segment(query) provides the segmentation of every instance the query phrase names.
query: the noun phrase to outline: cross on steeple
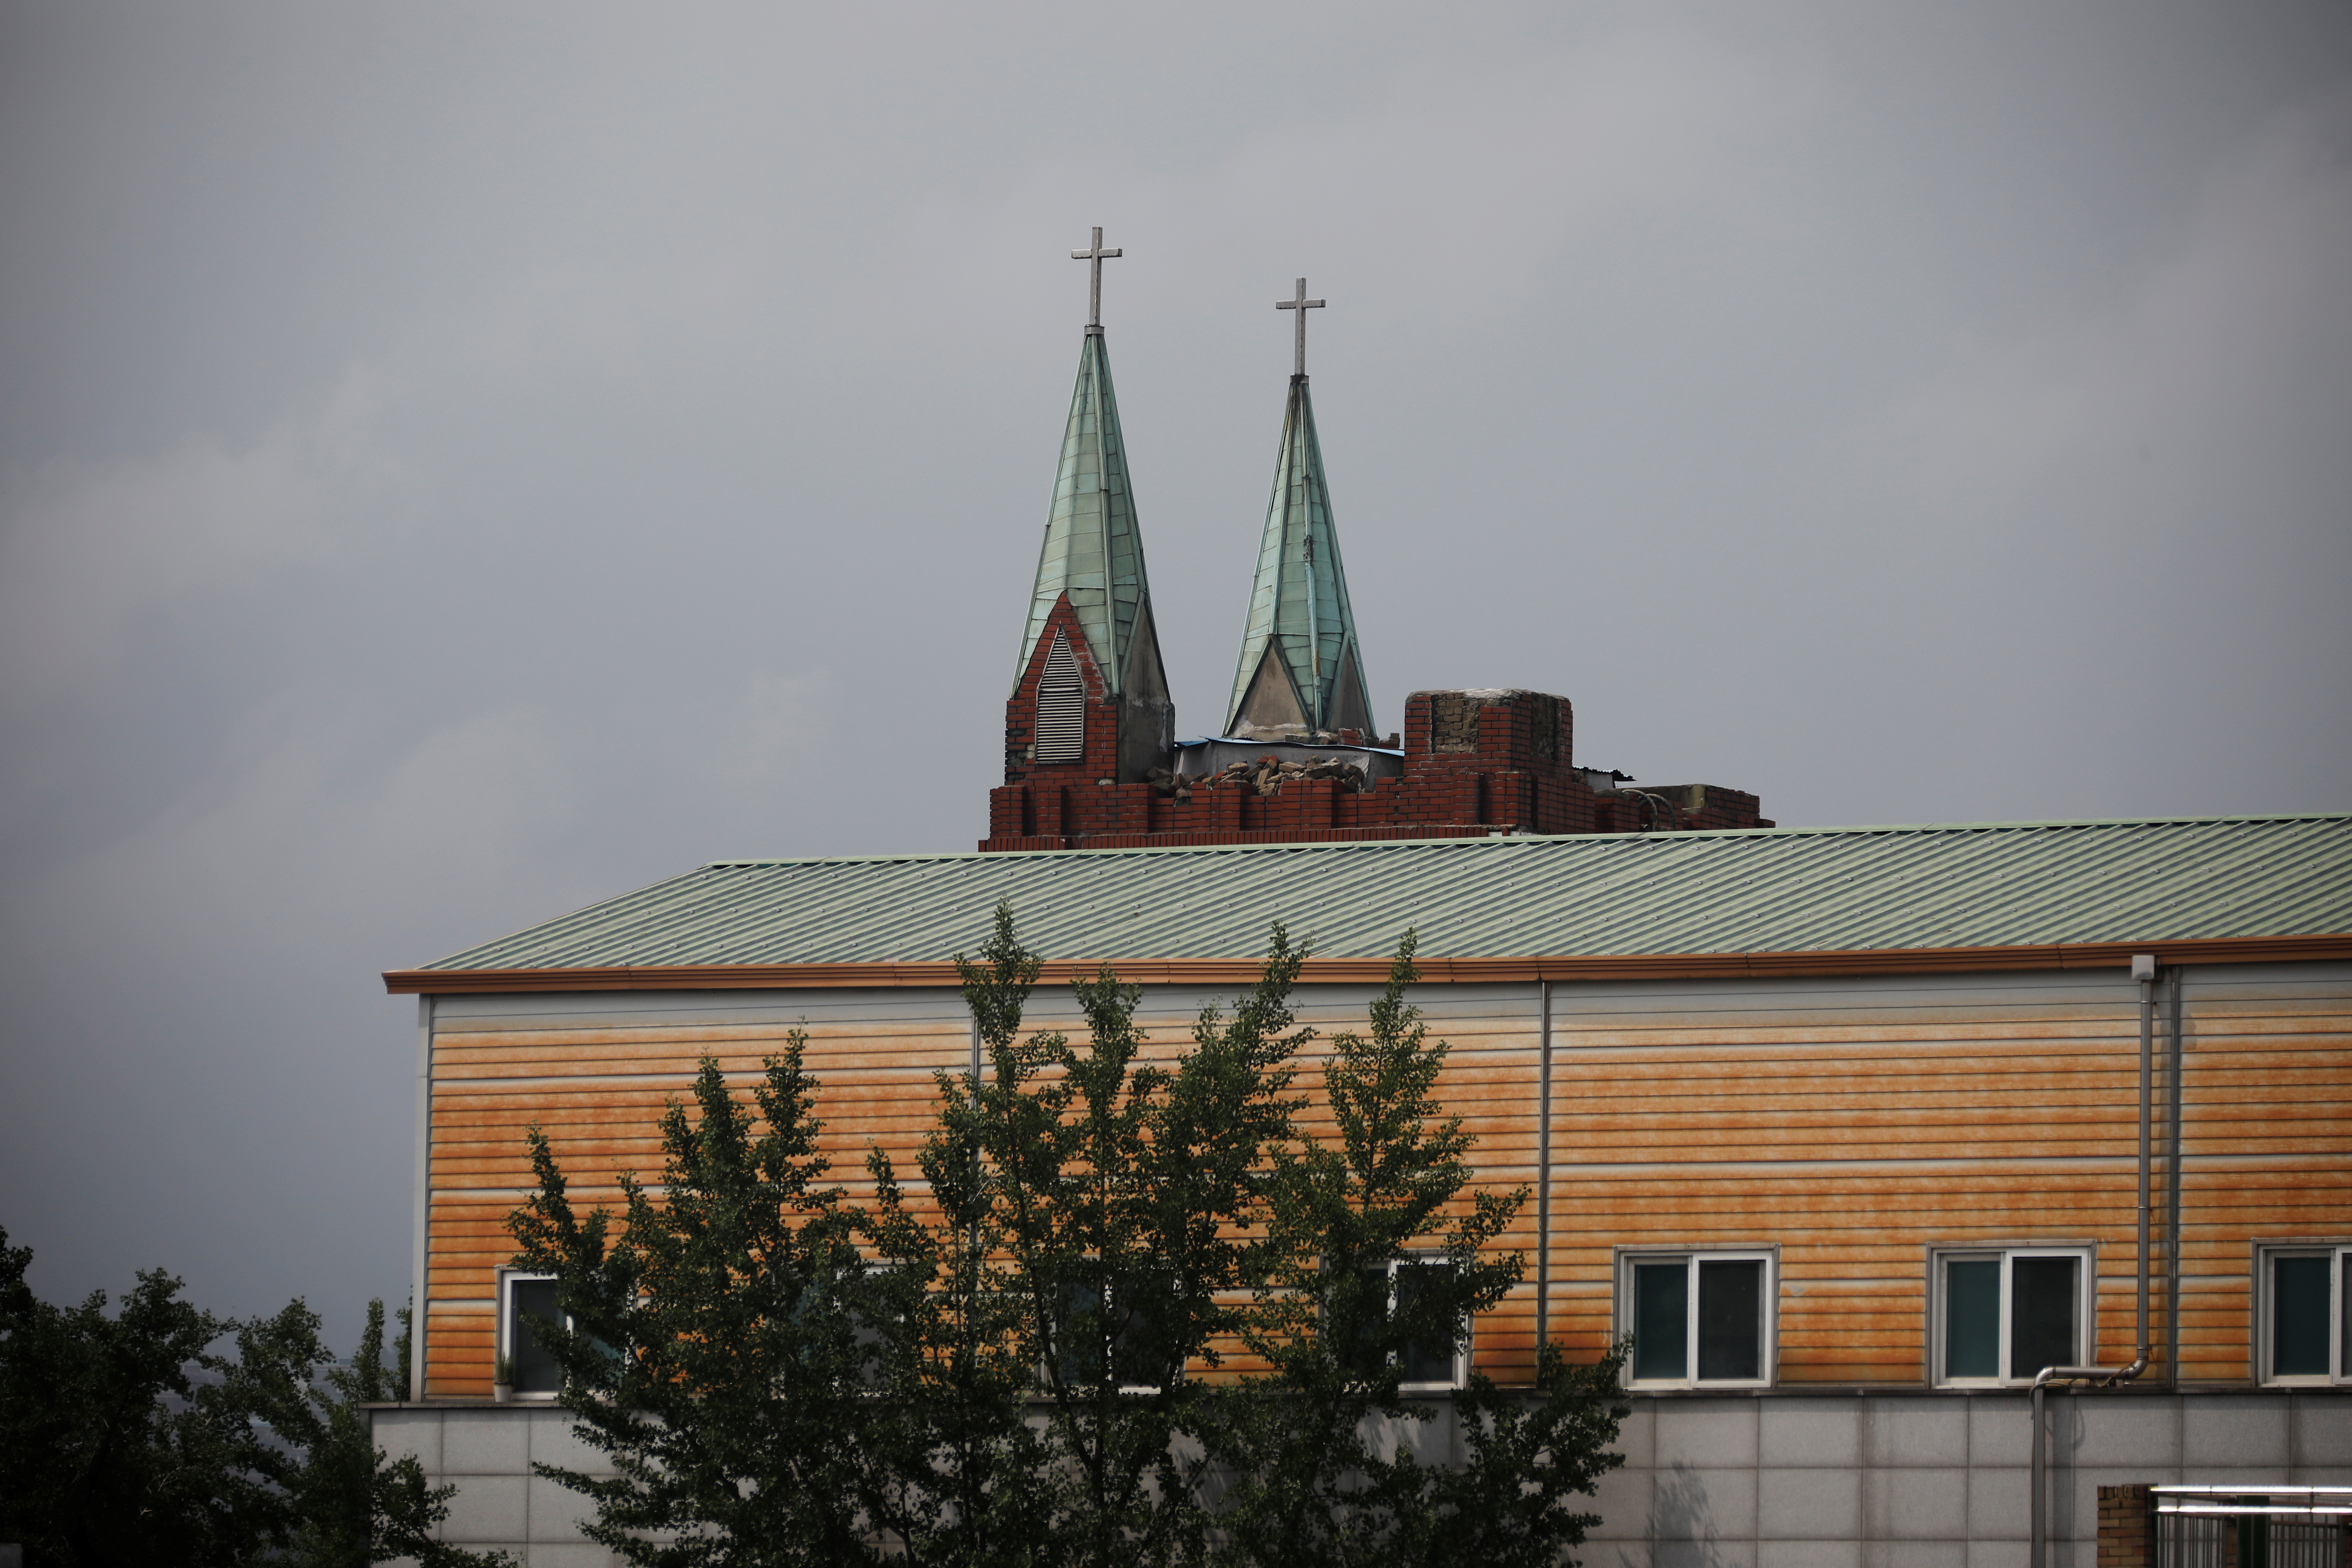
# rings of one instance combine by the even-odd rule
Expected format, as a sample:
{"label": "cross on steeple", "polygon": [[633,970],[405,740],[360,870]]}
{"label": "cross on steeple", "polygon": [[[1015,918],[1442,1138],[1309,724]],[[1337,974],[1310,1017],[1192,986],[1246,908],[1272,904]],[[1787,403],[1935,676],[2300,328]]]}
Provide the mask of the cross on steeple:
{"label": "cross on steeple", "polygon": [[1072,258],[1090,261],[1091,266],[1089,333],[1099,333],[1101,330],[1100,309],[1102,276],[1102,261],[1108,258],[1118,258],[1123,254],[1120,248],[1103,248],[1102,242],[1103,229],[1098,226],[1092,228],[1090,248],[1071,251]]}
{"label": "cross on steeple", "polygon": [[1325,300],[1307,298],[1305,278],[1297,279],[1296,298],[1276,302],[1277,309],[1293,310],[1298,312],[1296,321],[1296,375],[1305,376],[1306,310],[1325,307]]}

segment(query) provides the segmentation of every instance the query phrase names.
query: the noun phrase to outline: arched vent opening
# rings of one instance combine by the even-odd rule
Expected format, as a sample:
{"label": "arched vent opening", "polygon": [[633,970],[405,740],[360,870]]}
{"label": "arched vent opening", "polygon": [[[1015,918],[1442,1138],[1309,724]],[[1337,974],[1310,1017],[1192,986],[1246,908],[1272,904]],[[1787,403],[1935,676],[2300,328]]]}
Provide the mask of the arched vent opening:
{"label": "arched vent opening", "polygon": [[1036,763],[1076,763],[1084,759],[1085,693],[1076,658],[1061,629],[1056,628],[1036,693],[1034,740]]}

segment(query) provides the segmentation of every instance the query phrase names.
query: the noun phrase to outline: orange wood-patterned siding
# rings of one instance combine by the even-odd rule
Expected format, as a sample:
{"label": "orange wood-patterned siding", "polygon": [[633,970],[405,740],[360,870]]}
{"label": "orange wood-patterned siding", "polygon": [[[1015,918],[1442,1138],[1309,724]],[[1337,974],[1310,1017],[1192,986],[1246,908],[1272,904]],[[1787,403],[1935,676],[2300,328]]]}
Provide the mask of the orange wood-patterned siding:
{"label": "orange wood-patterned siding", "polygon": [[[1554,994],[1552,1334],[1587,1353],[1604,1344],[1616,1322],[1614,1247],[1778,1246],[1778,1379],[1784,1384],[1916,1384],[1927,1377],[1927,1251],[1948,1245],[2084,1242],[2096,1247],[2096,1356],[2109,1365],[2131,1360],[2136,1332],[2138,1014],[2137,987],[2118,973],[2097,972],[1559,986]],[[2242,1380],[2249,1376],[2251,1244],[2258,1237],[2352,1237],[2352,965],[2241,965],[2185,971],[2180,1352],[2185,1380]],[[2158,1008],[2152,1376],[2164,1377],[2168,1342],[2169,1008]]]}
{"label": "orange wood-patterned siding", "polygon": [[[1923,1377],[1927,1248],[1937,1244],[2063,1240],[2096,1244],[2099,1353],[2128,1360],[2133,1334],[2137,989],[2116,971],[2001,973],[1563,984],[1554,987],[1552,1332],[1581,1354],[1598,1351],[1612,1331],[1614,1247],[1766,1245],[1780,1248],[1779,1375],[1782,1383],[1916,1383]],[[465,1398],[488,1393],[496,1270],[511,1250],[503,1222],[530,1184],[521,1131],[535,1120],[553,1137],[580,1202],[614,1201],[616,1172],[658,1174],[657,1118],[708,1052],[744,1088],[794,1026],[805,1028],[836,1181],[860,1194],[867,1144],[880,1142],[907,1178],[936,1104],[931,1074],[968,1064],[971,1026],[953,991],[897,988],[440,996],[435,1006],[427,1212],[427,1396]],[[2187,972],[2182,1349],[2189,1378],[2245,1378],[2252,1237],[2352,1237],[2352,1156],[2344,1131],[2352,1086],[2352,964],[2247,964]],[[1509,1189],[1537,1181],[1540,1024],[1534,984],[1425,984],[1415,997],[1453,1051],[1441,1092],[1480,1138],[1474,1158],[1481,1185]],[[1505,1245],[1527,1255],[1526,1283],[1475,1331],[1475,1363],[1507,1383],[1529,1374],[1535,1341],[1536,1205],[1531,1194]],[[1199,1007],[1230,988],[1165,985],[1148,990],[1142,1021],[1159,1055],[1182,1049]],[[1364,1025],[1369,985],[1311,985],[1298,994],[1302,1020],[1325,1033]],[[1078,1029],[1067,994],[1041,987],[1031,1025]],[[2158,1111],[2168,1102],[2168,1038],[2158,1031]],[[2168,1281],[2156,1289],[2158,1354],[2168,1340]]]}
{"label": "orange wood-patterned siding", "polygon": [[2352,1240],[2352,965],[2279,965],[2189,970],[2183,1019],[2180,1361],[2183,1380],[2242,1383],[2252,1377],[2252,1252],[2257,1242],[2295,1239]]}
{"label": "orange wood-patterned siding", "polygon": [[[806,1029],[833,1178],[855,1198],[871,1193],[863,1161],[869,1143],[887,1150],[916,1204],[922,1198],[913,1155],[936,1115],[935,1071],[961,1071],[971,1061],[970,1019],[952,991],[799,992],[443,997],[434,1019],[428,1222],[427,1397],[486,1396],[494,1349],[496,1274],[513,1250],[504,1222],[530,1184],[523,1131],[535,1120],[552,1138],[578,1205],[618,1204],[617,1173],[659,1174],[658,1119],[667,1101],[683,1097],[700,1057],[713,1055],[736,1087],[746,1091],[793,1027]],[[1531,1367],[1538,1040],[1533,986],[1431,986],[1421,998],[1433,1028],[1453,1046],[1444,1089],[1451,1109],[1478,1128],[1480,1185],[1529,1188],[1530,1197],[1505,1246],[1528,1255],[1528,1282],[1509,1306],[1478,1326],[1478,1362],[1496,1376],[1524,1378]],[[1159,987],[1148,993],[1140,1019],[1154,1056],[1172,1057],[1186,1047],[1201,1006],[1231,999],[1228,988]],[[1365,1027],[1371,986],[1318,986],[1299,995],[1301,1022],[1323,1032]],[[1084,1023],[1066,993],[1040,987],[1029,1009],[1029,1026],[1082,1033]],[[1303,1060],[1302,1086],[1319,1085],[1319,1045]]]}

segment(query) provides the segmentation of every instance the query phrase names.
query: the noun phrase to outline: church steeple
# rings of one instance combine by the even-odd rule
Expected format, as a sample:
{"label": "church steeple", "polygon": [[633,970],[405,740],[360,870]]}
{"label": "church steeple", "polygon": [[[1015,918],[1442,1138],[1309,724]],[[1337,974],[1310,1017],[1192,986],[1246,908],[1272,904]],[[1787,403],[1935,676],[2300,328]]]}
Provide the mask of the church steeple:
{"label": "church steeple", "polygon": [[1015,673],[1024,670],[1058,599],[1066,593],[1096,662],[1111,691],[1123,694],[1145,672],[1136,667],[1139,651],[1153,680],[1160,675],[1143,551],[1129,484],[1105,337],[1097,327],[1085,336],[1055,485]]}
{"label": "church steeple", "polygon": [[1172,710],[1154,626],[1143,550],[1133,502],[1100,312],[1101,260],[1121,253],[1101,246],[1101,229],[1095,228],[1090,247],[1071,254],[1092,264],[1091,310],[1067,419],[1052,501],[1015,669],[1015,698],[1037,660],[1041,645],[1053,643],[1057,605],[1066,604],[1104,698],[1117,706],[1118,773],[1138,778],[1164,762],[1172,739]]}
{"label": "church steeple", "polygon": [[1295,299],[1277,302],[1277,308],[1297,310],[1297,356],[1251,602],[1228,710],[1225,734],[1259,738],[1320,735],[1349,729],[1370,738],[1373,722],[1305,374],[1305,311],[1325,302],[1307,299],[1302,278]]}

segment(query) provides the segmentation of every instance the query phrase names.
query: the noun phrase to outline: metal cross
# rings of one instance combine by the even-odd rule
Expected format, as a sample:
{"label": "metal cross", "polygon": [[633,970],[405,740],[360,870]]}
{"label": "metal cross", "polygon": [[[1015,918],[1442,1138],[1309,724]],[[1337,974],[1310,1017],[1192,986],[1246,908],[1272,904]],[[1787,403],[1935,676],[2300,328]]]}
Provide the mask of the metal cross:
{"label": "metal cross", "polygon": [[1101,244],[1103,232],[1101,226],[1093,226],[1090,248],[1070,252],[1073,258],[1091,262],[1090,310],[1088,327],[1090,331],[1099,332],[1101,328],[1100,309],[1103,258],[1121,257],[1121,248],[1104,248]]}
{"label": "metal cross", "polygon": [[1306,310],[1326,307],[1324,300],[1306,298],[1306,279],[1301,278],[1297,280],[1295,299],[1275,302],[1277,309],[1297,310],[1296,354],[1296,374],[1305,376]]}

